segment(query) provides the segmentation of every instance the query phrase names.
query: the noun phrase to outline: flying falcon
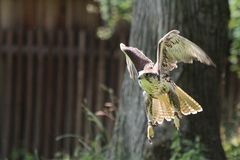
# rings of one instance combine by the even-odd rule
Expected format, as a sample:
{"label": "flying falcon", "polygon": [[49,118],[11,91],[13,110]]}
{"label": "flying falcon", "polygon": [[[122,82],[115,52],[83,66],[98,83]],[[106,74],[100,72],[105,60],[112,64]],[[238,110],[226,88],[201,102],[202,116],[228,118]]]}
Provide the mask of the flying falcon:
{"label": "flying falcon", "polygon": [[126,57],[127,68],[131,77],[134,81],[137,77],[140,87],[145,91],[143,92],[145,99],[147,120],[148,118],[147,137],[150,142],[154,135],[153,126],[163,123],[164,119],[168,121],[173,120],[175,125],[178,130],[179,128],[179,122],[183,115],[195,114],[203,110],[201,106],[190,96],[186,93],[172,81],[170,77],[169,72],[176,68],[178,62],[191,63],[195,60],[199,61],[205,64],[215,66],[215,65],[208,55],[199,47],[195,44],[189,40],[179,35],[180,32],[177,30],[172,30],[159,40],[157,50],[157,60],[155,64],[139,50],[137,48],[125,46],[122,42],[120,45],[120,47]]}

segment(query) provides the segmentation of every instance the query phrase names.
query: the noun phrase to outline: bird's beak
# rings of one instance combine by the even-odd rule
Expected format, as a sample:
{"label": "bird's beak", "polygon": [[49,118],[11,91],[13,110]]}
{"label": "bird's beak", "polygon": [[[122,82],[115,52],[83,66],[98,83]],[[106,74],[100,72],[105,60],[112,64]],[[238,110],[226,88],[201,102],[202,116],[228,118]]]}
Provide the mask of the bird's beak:
{"label": "bird's beak", "polygon": [[138,80],[142,79],[144,74],[143,73],[145,72],[141,71],[138,73],[138,78],[137,76]]}
{"label": "bird's beak", "polygon": [[144,79],[143,78],[143,74],[139,74],[137,78],[138,78],[138,80]]}
{"label": "bird's beak", "polygon": [[141,80],[142,78],[142,76],[140,74],[138,77],[138,80]]}

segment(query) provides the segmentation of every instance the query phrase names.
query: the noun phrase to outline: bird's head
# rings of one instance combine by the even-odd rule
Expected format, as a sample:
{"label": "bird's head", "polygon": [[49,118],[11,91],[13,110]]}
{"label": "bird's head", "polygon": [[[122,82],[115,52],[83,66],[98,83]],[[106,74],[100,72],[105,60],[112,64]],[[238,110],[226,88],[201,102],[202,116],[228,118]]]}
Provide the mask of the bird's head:
{"label": "bird's head", "polygon": [[143,70],[139,72],[138,77],[138,82],[142,89],[146,91],[147,92],[151,92],[155,87],[156,86],[158,85],[160,81],[160,77],[158,73],[154,71],[145,71]]}
{"label": "bird's head", "polygon": [[159,75],[159,73],[156,67],[156,65],[148,64],[146,65],[145,65],[144,69],[138,72],[138,80],[140,81],[144,79],[149,80],[154,79],[158,79]]}
{"label": "bird's head", "polygon": [[158,73],[152,72],[146,72],[143,70],[144,71],[140,71],[138,75],[138,80],[140,81],[146,79],[146,80],[157,79],[159,77]]}

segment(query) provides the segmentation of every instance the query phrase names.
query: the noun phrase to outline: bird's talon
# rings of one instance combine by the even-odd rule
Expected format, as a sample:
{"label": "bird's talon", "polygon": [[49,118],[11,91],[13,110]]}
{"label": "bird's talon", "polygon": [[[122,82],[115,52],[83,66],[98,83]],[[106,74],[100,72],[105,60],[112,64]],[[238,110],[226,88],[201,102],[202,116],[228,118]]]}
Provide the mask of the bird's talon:
{"label": "bird's talon", "polygon": [[147,137],[149,142],[151,143],[153,141],[151,140],[154,136],[154,130],[151,124],[149,124],[147,128]]}
{"label": "bird's talon", "polygon": [[150,139],[148,139],[149,144],[152,144],[152,140]]}

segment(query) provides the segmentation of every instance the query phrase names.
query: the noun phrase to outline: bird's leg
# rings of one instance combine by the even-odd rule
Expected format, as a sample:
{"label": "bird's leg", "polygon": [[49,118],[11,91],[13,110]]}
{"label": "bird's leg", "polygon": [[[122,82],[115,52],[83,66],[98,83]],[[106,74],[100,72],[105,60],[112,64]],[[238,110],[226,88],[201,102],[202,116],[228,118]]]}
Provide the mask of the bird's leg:
{"label": "bird's leg", "polygon": [[152,142],[151,140],[154,136],[154,131],[151,118],[152,112],[152,99],[150,95],[149,95],[145,92],[143,92],[144,98],[146,105],[146,111],[145,109],[148,121],[147,132],[147,138],[150,143]]}
{"label": "bird's leg", "polygon": [[177,129],[178,130],[179,130],[180,124],[180,119],[176,111],[174,114],[174,124]]}
{"label": "bird's leg", "polygon": [[147,138],[150,144],[151,142],[152,144],[152,140],[151,140],[154,136],[154,131],[153,126],[151,122],[152,121],[148,121],[147,132]]}
{"label": "bird's leg", "polygon": [[180,113],[180,109],[177,108],[176,110],[176,107],[174,107],[174,122],[175,126],[177,129],[178,130],[179,130],[180,124],[180,120],[182,117],[183,116],[181,112]]}

